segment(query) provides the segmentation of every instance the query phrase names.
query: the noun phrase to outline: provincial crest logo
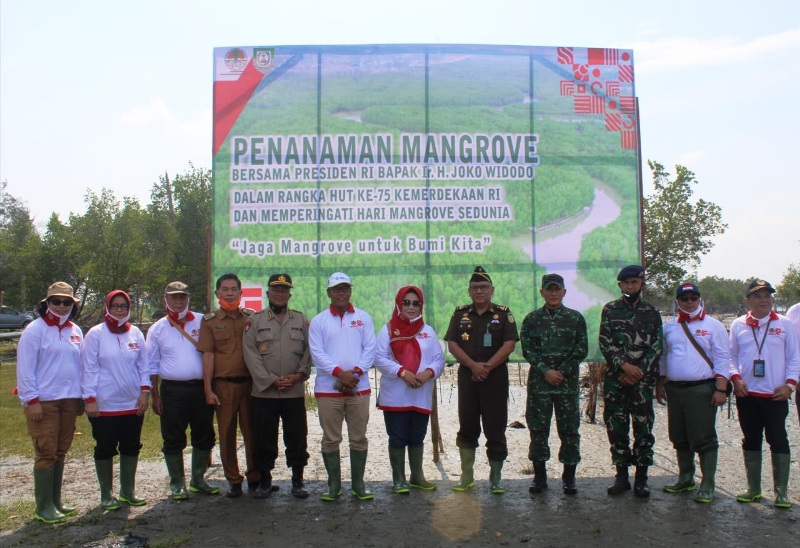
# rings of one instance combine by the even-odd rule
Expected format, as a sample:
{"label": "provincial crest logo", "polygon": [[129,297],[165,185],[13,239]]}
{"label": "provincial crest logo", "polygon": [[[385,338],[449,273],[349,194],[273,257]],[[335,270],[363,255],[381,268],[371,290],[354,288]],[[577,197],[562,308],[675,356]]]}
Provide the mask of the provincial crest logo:
{"label": "provincial crest logo", "polygon": [[275,53],[274,48],[254,48],[253,53],[253,63],[255,68],[264,74],[273,68],[274,54]]}

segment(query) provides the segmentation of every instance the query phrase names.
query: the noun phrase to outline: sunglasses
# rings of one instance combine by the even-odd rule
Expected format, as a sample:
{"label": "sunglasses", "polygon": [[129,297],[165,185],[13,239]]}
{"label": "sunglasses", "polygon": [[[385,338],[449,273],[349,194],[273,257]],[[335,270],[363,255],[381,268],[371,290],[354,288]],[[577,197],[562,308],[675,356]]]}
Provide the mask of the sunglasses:
{"label": "sunglasses", "polygon": [[127,310],[131,307],[127,304],[119,304],[113,303],[109,305],[109,309],[112,310]]}
{"label": "sunglasses", "polygon": [[700,297],[696,295],[685,295],[680,297],[677,299],[681,302],[694,302],[699,301]]}
{"label": "sunglasses", "polygon": [[403,306],[420,307],[420,301],[403,300],[402,303]]}
{"label": "sunglasses", "polygon": [[71,299],[63,299],[51,298],[49,301],[52,305],[57,306],[69,306],[73,304],[75,302]]}

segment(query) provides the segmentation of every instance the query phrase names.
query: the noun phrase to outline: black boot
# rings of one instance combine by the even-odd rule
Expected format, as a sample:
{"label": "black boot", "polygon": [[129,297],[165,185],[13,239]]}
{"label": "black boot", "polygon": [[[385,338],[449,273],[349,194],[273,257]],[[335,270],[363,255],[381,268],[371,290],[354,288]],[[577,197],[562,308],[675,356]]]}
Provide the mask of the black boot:
{"label": "black boot", "polygon": [[563,492],[567,495],[574,495],[578,493],[576,482],[576,469],[577,465],[573,464],[564,464],[563,468],[562,477]]}
{"label": "black boot", "polygon": [[651,493],[647,484],[648,476],[648,466],[637,466],[636,468],[634,484],[634,496],[641,498],[648,498]]}
{"label": "black boot", "polygon": [[304,499],[308,497],[309,495],[305,489],[303,480],[304,470],[304,466],[294,466],[292,469],[292,487],[291,492],[294,497]]}
{"label": "black boot", "polygon": [[529,492],[533,494],[539,493],[548,488],[547,484],[546,461],[533,461],[534,474],[534,478],[529,488]]}
{"label": "black boot", "polygon": [[262,471],[260,480],[259,484],[255,490],[253,494],[253,499],[266,499],[272,494],[273,490],[272,481],[272,477],[270,471]]}
{"label": "black boot", "polygon": [[606,490],[609,495],[618,495],[630,490],[631,486],[629,480],[628,466],[618,465],[616,467],[615,483]]}

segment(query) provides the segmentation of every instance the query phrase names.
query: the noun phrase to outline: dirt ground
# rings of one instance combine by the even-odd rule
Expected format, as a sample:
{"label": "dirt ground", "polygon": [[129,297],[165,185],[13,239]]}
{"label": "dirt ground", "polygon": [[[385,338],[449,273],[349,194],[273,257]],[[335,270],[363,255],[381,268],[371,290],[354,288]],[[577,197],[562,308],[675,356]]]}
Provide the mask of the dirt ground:
{"label": "dirt ground", "polygon": [[[252,546],[286,544],[293,546],[357,545],[366,546],[515,545],[529,542],[545,546],[605,546],[625,543],[652,546],[743,544],[754,540],[773,546],[797,546],[800,509],[800,430],[794,405],[788,421],[793,457],[790,490],[795,507],[788,510],[775,509],[768,451],[765,455],[762,502],[754,504],[738,504],[733,497],[745,484],[740,445],[740,433],[734,410],[728,420],[726,408],[719,415],[720,460],[717,478],[717,499],[710,505],[696,504],[689,493],[673,495],[662,492],[662,486],[673,481],[677,471],[674,453],[666,435],[666,408],[656,407],[656,464],[651,469],[651,498],[637,500],[631,493],[611,498],[605,492],[614,474],[603,424],[582,424],[582,462],[578,469],[578,494],[569,498],[561,493],[560,466],[554,458],[548,464],[550,490],[539,495],[528,495],[531,476],[527,452],[529,437],[527,428],[508,428],[510,455],[504,470],[505,495],[492,495],[488,488],[488,465],[481,448],[476,465],[476,487],[468,493],[455,493],[450,489],[459,479],[460,465],[454,441],[457,430],[455,368],[448,368],[439,385],[440,424],[445,448],[439,463],[432,463],[432,447],[428,436],[425,463],[427,479],[439,481],[439,490],[428,492],[414,490],[408,495],[393,494],[386,438],[381,412],[375,409],[369,425],[370,453],[365,477],[376,499],[362,502],[348,494],[349,483],[344,480],[345,496],[330,504],[318,500],[327,480],[319,451],[321,434],[315,410],[308,413],[310,461],[306,474],[310,498],[301,501],[290,496],[290,471],[280,462],[273,475],[280,490],[266,500],[255,500],[247,495],[239,499],[191,494],[188,501],[169,500],[166,470],[162,461],[142,462],[137,477],[137,493],[150,501],[145,507],[104,512],[98,508],[99,497],[92,459],[67,460],[64,497],[78,507],[78,515],[59,525],[47,525],[31,520],[19,529],[0,534],[0,545],[121,546],[126,534],[149,539],[149,546]],[[0,460],[0,498],[3,504],[20,499],[32,499],[31,462],[24,459]],[[525,370],[511,365],[510,421],[524,422]],[[227,490],[220,465],[209,469],[209,481]],[[350,477],[346,443],[342,447],[343,479]],[[551,445],[557,455],[558,440],[553,426]]]}

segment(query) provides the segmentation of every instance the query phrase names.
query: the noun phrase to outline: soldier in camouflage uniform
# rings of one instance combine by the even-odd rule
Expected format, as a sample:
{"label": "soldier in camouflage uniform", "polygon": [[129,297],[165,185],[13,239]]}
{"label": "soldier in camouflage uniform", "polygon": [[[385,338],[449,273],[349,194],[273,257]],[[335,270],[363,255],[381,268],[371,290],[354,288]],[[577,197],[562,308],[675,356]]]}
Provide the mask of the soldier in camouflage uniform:
{"label": "soldier in camouflage uniform", "polygon": [[563,465],[562,481],[564,494],[573,495],[577,493],[575,474],[580,455],[579,367],[588,352],[586,321],[579,312],[563,306],[562,302],[566,292],[563,278],[557,274],[543,275],[540,292],[545,302],[544,306],[528,314],[522,324],[520,336],[524,356],[529,363],[528,388],[526,418],[531,437],[529,456],[534,468],[534,479],[529,489],[530,493],[538,493],[547,488],[546,462],[551,457],[548,443],[552,415],[555,408],[558,434],[560,441],[559,460]]}
{"label": "soldier in camouflage uniform", "polygon": [[[608,490],[609,495],[621,494],[631,489],[628,477],[628,466],[637,465],[633,491],[636,496],[644,498],[650,496],[647,484],[648,467],[653,464],[653,451],[654,437],[652,433],[654,419],[653,402],[654,387],[659,376],[659,361],[663,345],[661,317],[656,307],[641,299],[641,291],[644,285],[644,267],[632,265],[622,269],[616,278],[623,297],[608,303],[603,307],[599,334],[599,347],[606,361],[604,387],[604,418],[611,447],[612,459],[616,467],[616,481]],[[634,447],[630,447],[630,425],[633,418]]]}

